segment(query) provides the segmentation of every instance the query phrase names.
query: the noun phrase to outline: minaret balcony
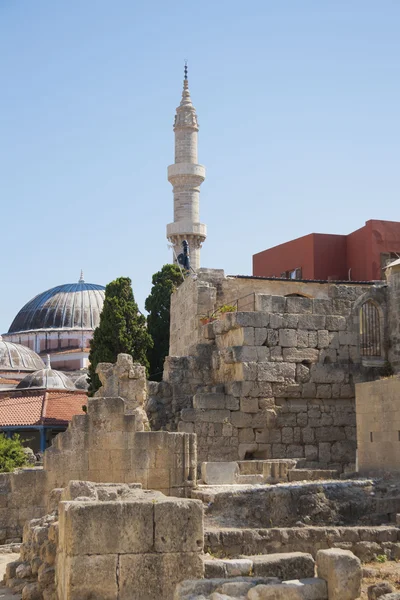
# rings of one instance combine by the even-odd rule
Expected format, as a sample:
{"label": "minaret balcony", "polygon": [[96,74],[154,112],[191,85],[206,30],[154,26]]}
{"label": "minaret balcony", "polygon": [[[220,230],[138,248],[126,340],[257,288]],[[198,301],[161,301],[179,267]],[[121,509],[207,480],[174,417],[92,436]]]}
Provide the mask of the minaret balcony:
{"label": "minaret balcony", "polygon": [[205,224],[199,223],[194,223],[188,220],[183,220],[181,221],[174,222],[167,225],[167,238],[178,235],[188,236],[193,235],[198,236],[205,239],[207,236],[207,228]]}
{"label": "minaret balcony", "polygon": [[173,186],[175,183],[179,183],[181,177],[184,176],[187,178],[193,178],[196,185],[200,185],[204,181],[206,174],[205,168],[203,165],[188,163],[176,163],[168,166],[168,180]]}

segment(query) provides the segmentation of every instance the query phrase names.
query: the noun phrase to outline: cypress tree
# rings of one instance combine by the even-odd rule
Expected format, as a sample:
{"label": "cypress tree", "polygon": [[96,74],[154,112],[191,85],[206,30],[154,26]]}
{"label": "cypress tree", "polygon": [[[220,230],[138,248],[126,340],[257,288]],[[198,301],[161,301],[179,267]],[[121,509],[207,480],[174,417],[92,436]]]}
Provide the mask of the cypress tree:
{"label": "cypress tree", "polygon": [[182,275],[178,266],[173,264],[165,264],[160,271],[154,274],[152,278],[152,288],[150,293],[145,302],[145,309],[149,313],[147,319],[148,331],[153,340],[154,345],[148,349],[147,356],[150,366],[150,372],[149,379],[159,382],[162,378],[164,360],[169,351],[170,325],[170,299],[172,293],[182,281]]}
{"label": "cypress tree", "polygon": [[89,380],[89,395],[93,396],[102,384],[95,371],[99,362],[115,362],[119,353],[126,353],[131,355],[135,361],[140,363],[148,368],[147,352],[153,345],[152,339],[147,330],[145,316],[140,314],[132,292],[131,280],[126,277],[121,277],[106,285],[104,305],[101,313],[99,326],[95,330],[90,345],[88,382]]}

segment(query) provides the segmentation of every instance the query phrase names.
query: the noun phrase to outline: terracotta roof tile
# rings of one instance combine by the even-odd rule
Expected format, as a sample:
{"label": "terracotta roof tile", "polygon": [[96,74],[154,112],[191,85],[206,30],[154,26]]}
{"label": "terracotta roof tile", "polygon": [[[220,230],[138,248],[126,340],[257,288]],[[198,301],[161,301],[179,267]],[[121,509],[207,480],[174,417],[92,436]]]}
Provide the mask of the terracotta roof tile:
{"label": "terracotta roof tile", "polygon": [[13,395],[12,392],[7,395],[2,394],[0,397],[0,427],[13,426],[46,425],[67,425],[74,414],[83,414],[82,405],[87,404],[87,397],[85,393],[67,392],[46,392],[43,390],[27,395]]}
{"label": "terracotta roof tile", "polygon": [[61,392],[49,391],[46,395],[46,401],[44,409],[45,413],[43,416],[46,424],[67,423],[71,420],[73,415],[78,414],[84,414],[81,406],[87,404],[88,398],[85,393],[67,392]]}
{"label": "terracotta roof tile", "polygon": [[0,398],[0,426],[23,426],[36,424],[40,424],[44,394],[44,392],[40,392],[34,395],[15,397],[11,395]]}

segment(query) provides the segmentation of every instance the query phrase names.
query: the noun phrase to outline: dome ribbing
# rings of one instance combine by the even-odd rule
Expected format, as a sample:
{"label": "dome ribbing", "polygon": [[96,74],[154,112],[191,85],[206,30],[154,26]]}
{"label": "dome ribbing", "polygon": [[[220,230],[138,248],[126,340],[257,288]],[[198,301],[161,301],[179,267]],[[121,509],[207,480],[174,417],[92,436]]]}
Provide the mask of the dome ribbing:
{"label": "dome ribbing", "polygon": [[3,340],[0,335],[0,371],[35,371],[44,367],[44,363],[37,353],[25,346]]}
{"label": "dome ribbing", "polygon": [[81,279],[78,283],[61,285],[50,289],[38,295],[31,300],[19,311],[8,330],[9,334],[42,329],[65,329],[69,328],[88,329],[95,329],[98,325],[104,301],[104,286],[86,283]]}

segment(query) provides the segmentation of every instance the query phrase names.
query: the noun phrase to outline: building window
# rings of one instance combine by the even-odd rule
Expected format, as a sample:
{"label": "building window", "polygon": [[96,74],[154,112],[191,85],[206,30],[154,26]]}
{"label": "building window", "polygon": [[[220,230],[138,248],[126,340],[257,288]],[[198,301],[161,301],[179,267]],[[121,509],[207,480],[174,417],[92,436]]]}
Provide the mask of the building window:
{"label": "building window", "polygon": [[286,271],[281,274],[281,277],[287,279],[298,280],[302,278],[302,271],[301,267],[298,267],[298,268]]}
{"label": "building window", "polygon": [[368,357],[381,357],[381,340],[380,317],[378,308],[370,299],[361,306],[360,313],[360,355]]}

